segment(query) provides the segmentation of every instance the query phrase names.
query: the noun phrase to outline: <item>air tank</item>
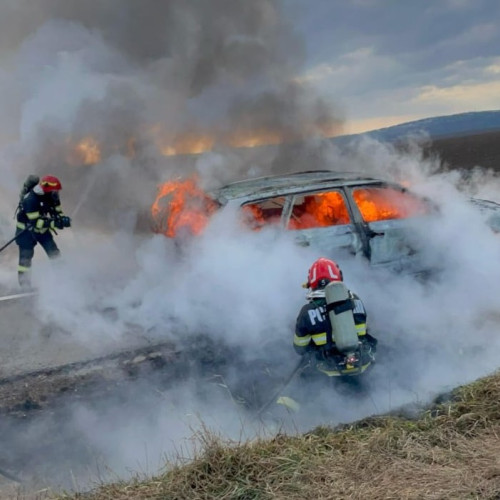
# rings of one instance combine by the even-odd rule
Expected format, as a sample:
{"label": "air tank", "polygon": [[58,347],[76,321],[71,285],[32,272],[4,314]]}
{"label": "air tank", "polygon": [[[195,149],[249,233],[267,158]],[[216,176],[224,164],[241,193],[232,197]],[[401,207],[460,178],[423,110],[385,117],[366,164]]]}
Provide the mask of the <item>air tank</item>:
{"label": "air tank", "polygon": [[332,336],[338,350],[344,353],[351,351],[356,350],[358,346],[358,337],[354,320],[352,302],[347,288],[343,282],[335,281],[329,283],[325,288],[325,296],[327,305],[327,309],[332,328]]}

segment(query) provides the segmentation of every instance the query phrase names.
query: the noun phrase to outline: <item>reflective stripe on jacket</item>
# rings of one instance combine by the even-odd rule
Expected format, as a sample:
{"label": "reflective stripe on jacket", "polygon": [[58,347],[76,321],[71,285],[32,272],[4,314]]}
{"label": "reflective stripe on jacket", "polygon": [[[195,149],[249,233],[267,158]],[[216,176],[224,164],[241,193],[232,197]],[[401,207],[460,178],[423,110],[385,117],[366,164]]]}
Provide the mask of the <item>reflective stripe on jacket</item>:
{"label": "reflective stripe on jacket", "polygon": [[52,217],[56,215],[63,215],[62,209],[57,195],[55,198],[52,193],[37,194],[33,191],[29,191],[21,201],[17,213],[17,218],[16,227],[22,230],[27,228],[28,224],[32,225],[35,232],[42,234],[50,229],[54,229],[54,225],[52,221],[50,228],[45,225],[44,217]]}
{"label": "reflective stripe on jacket", "polygon": [[[323,298],[316,298],[303,306],[297,318],[293,344],[297,353],[302,354],[310,350],[323,349],[329,349],[333,348],[335,344],[334,333],[332,332],[331,323],[326,310],[326,300]],[[366,319],[366,311],[362,302],[356,295],[350,292],[352,298],[354,302],[353,316],[358,336],[363,336],[367,334]]]}

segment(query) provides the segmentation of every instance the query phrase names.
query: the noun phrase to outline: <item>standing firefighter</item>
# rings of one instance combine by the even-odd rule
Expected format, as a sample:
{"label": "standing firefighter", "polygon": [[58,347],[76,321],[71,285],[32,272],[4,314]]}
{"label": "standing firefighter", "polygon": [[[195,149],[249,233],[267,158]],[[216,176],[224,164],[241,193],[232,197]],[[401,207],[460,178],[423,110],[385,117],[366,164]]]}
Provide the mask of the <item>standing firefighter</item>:
{"label": "standing firefighter", "polygon": [[297,353],[303,355],[309,352],[313,352],[317,368],[330,376],[358,374],[366,369],[374,359],[377,340],[367,332],[366,322],[367,316],[364,306],[360,298],[344,286],[342,272],[339,267],[334,261],[324,258],[320,258],[312,264],[309,270],[307,283],[305,287],[309,288],[308,303],[303,306],[297,318],[294,340],[294,347]]}
{"label": "standing firefighter", "polygon": [[44,249],[50,259],[60,256],[60,252],[53,238],[52,232],[56,229],[62,229],[71,225],[71,219],[64,215],[60,204],[59,193],[62,187],[59,179],[51,175],[46,175],[40,179],[36,176],[30,175],[25,182],[22,189],[17,213],[16,236],[16,242],[19,247],[19,255],[18,278],[20,286],[24,289],[31,287],[31,264],[34,253],[34,248],[38,242]]}

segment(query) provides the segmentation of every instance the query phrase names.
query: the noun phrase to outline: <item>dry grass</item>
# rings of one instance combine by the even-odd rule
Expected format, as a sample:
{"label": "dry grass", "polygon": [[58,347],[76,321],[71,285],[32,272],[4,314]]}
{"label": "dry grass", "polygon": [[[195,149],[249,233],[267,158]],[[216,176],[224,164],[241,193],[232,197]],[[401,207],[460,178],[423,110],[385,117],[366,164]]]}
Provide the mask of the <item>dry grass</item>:
{"label": "dry grass", "polygon": [[414,420],[388,416],[366,419],[350,426],[337,429],[320,428],[300,437],[277,436],[271,440],[259,440],[234,446],[208,434],[203,435],[203,449],[198,458],[186,465],[174,465],[166,472],[148,481],[135,481],[104,485],[90,494],[58,497],[69,499],[85,498],[94,500],[123,499],[314,499],[492,499],[500,497],[500,375],[495,375],[456,390],[452,402],[435,406]]}

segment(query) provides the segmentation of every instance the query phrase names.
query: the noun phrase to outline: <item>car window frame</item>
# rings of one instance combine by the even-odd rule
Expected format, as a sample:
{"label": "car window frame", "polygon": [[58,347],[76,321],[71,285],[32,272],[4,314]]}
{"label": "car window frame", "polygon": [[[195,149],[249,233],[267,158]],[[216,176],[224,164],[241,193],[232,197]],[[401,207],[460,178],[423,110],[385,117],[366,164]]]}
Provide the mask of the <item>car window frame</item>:
{"label": "car window frame", "polygon": [[239,210],[242,211],[244,206],[249,205],[256,204],[274,199],[275,198],[284,198],[283,208],[280,217],[279,222],[275,224],[264,224],[263,227],[278,227],[283,230],[284,226],[284,215],[290,206],[289,197],[287,194],[274,194],[272,195],[258,198],[248,199],[238,203],[237,204]]}
{"label": "car window frame", "polygon": [[[315,229],[320,229],[328,227],[345,226],[354,225],[353,213],[351,209],[347,195],[345,191],[345,186],[333,186],[320,189],[308,190],[288,194],[289,199],[288,210],[286,217],[283,222],[283,226],[286,231],[297,232]],[[344,202],[350,220],[351,221],[345,224],[337,224],[326,226],[319,226],[310,228],[296,229],[289,229],[288,227],[292,213],[293,207],[295,204],[295,199],[300,196],[305,196],[331,192],[336,191],[340,193]]]}
{"label": "car window frame", "polygon": [[399,220],[403,220],[415,217],[421,217],[426,215],[415,215],[408,217],[397,217],[372,221],[365,221],[353,194],[354,190],[366,188],[367,189],[392,189],[401,193],[405,193],[413,197],[426,204],[430,210],[434,210],[434,204],[426,198],[415,193],[404,186],[399,185],[395,183],[382,183],[366,185],[362,184],[354,185],[347,187],[350,191],[349,196],[352,202],[353,211],[356,212],[357,218],[361,223],[368,226],[371,224]]}
{"label": "car window frame", "polygon": [[[407,193],[417,198],[428,205],[431,211],[435,209],[435,204],[427,198],[418,194],[399,184],[395,183],[381,181],[381,182],[370,184],[361,183],[344,187],[349,191],[348,195],[353,211],[356,215],[358,232],[361,236],[364,248],[363,252],[371,264],[377,265],[377,261],[373,259],[373,250],[372,239],[379,237],[385,238],[388,232],[396,231],[403,226],[409,223],[403,222],[413,218],[425,217],[425,215],[417,215],[412,217],[408,217],[378,220],[369,222],[365,221],[359,208],[354,198],[353,190],[361,188],[384,188],[397,190],[403,193]],[[387,262],[395,262],[395,259],[388,259]],[[397,259],[399,261],[406,257],[402,256]],[[384,260],[380,262],[386,263]]]}
{"label": "car window frame", "polygon": [[[371,263],[372,257],[371,239],[375,236],[385,236],[386,230],[379,231],[376,226],[385,225],[393,221],[401,221],[407,219],[389,219],[380,221],[366,222],[363,217],[353,195],[355,189],[371,188],[392,189],[415,196],[428,203],[430,201],[397,183],[382,181],[370,181],[351,182],[340,184],[315,186],[310,189],[298,189],[294,187],[277,189],[273,194],[247,196],[243,201],[239,200],[237,204],[240,209],[247,205],[266,201],[275,198],[285,198],[279,223],[266,225],[265,227],[274,227],[297,235],[299,241],[302,237],[305,243],[310,240],[312,232],[329,228],[346,228],[345,231],[352,233],[354,238],[358,237],[359,245],[357,251],[362,252]],[[324,193],[333,191],[339,192],[344,200],[350,220],[348,224],[343,224],[302,229],[287,229],[296,197]]]}
{"label": "car window frame", "polygon": [[[406,192],[417,197],[430,206],[430,215],[439,210],[437,204],[427,197],[414,192],[402,184],[386,180],[360,176],[359,178],[350,178],[342,179],[336,178],[331,181],[322,179],[311,179],[310,184],[299,186],[294,184],[292,177],[288,185],[282,184],[275,187],[257,186],[256,191],[248,191],[244,194],[230,197],[217,197],[222,206],[229,205],[241,210],[244,205],[261,202],[275,198],[284,198],[283,207],[280,220],[276,223],[267,226],[299,236],[297,243],[302,246],[308,246],[314,242],[315,238],[314,233],[325,229],[328,231],[332,228],[349,228],[345,231],[352,234],[355,245],[353,245],[355,255],[362,254],[373,265],[371,242],[374,237],[384,237],[387,231],[391,231],[393,222],[396,228],[408,218],[388,219],[379,221],[365,222],[353,195],[353,190],[359,188],[383,188],[394,189],[402,193]],[[348,224],[301,229],[288,229],[295,197],[338,190],[341,194],[345,202],[350,220]]]}

